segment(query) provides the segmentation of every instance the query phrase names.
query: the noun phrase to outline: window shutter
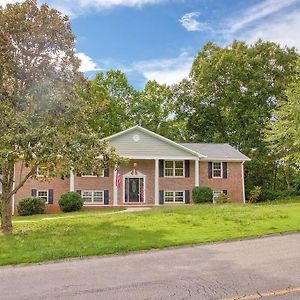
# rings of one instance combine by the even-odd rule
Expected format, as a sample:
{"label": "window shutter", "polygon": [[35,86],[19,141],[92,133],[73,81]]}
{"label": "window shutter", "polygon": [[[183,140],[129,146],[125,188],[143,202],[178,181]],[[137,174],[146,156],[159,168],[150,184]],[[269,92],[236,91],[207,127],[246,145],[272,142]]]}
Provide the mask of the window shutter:
{"label": "window shutter", "polygon": [[105,205],[109,205],[109,190],[104,190],[104,203]]}
{"label": "window shutter", "polygon": [[222,164],[223,174],[223,178],[227,178],[227,162],[223,162]]}
{"label": "window shutter", "polygon": [[36,197],[37,195],[37,189],[32,189],[31,192],[31,196]]}
{"label": "window shutter", "polygon": [[190,177],[190,161],[189,160],[185,160],[185,177]]}
{"label": "window shutter", "polygon": [[208,178],[212,178],[212,162],[208,162]]}
{"label": "window shutter", "polygon": [[49,189],[48,192],[48,204],[53,204],[53,189]]}
{"label": "window shutter", "polygon": [[104,169],[104,177],[109,177],[109,168],[105,168],[107,169]]}
{"label": "window shutter", "polygon": [[165,191],[161,190],[159,192],[159,204],[164,204],[164,192]]}
{"label": "window shutter", "polygon": [[190,191],[189,190],[185,190],[185,203],[188,204],[190,203]]}
{"label": "window shutter", "polygon": [[164,160],[159,160],[159,177],[164,177]]}
{"label": "window shutter", "polygon": [[76,190],[76,191],[81,197],[81,190]]}

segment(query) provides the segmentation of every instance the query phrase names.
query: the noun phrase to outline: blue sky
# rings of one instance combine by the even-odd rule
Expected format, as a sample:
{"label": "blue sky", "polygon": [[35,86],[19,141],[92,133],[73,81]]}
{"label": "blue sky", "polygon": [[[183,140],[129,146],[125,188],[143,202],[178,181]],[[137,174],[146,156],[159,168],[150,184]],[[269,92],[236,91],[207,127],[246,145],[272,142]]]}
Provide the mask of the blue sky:
{"label": "blue sky", "polygon": [[[227,45],[234,39],[240,39],[251,43],[260,38],[277,42],[283,45],[294,46],[300,49],[300,0],[245,0],[241,1],[225,0],[77,0],[47,0],[48,4],[70,15],[74,33],[77,39],[76,49],[78,57],[82,60],[81,70],[91,79],[98,70],[120,69],[126,73],[131,84],[141,89],[147,80],[156,80],[161,83],[173,84],[188,76],[193,58],[206,42],[212,41],[220,45]],[[18,2],[14,0],[0,0],[0,4]]]}

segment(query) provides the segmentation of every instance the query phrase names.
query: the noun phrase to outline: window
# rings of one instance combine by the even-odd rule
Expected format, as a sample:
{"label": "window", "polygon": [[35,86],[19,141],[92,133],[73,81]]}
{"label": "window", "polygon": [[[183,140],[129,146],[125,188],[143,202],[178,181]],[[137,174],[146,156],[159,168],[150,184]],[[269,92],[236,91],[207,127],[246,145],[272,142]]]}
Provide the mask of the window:
{"label": "window", "polygon": [[184,161],[165,161],[164,164],[164,176],[167,177],[183,177],[184,175]]}
{"label": "window", "polygon": [[47,167],[38,167],[36,171],[36,176],[39,177],[44,177],[45,175],[49,175],[49,171]]}
{"label": "window", "polygon": [[217,199],[220,194],[224,194],[227,195],[227,190],[222,190],[224,191],[213,191],[213,203],[216,203],[217,201]]}
{"label": "window", "polygon": [[94,191],[82,191],[82,192],[81,196],[85,203],[100,203],[100,204],[104,203],[104,193],[105,192],[96,190]]}
{"label": "window", "polygon": [[184,203],[184,192],[182,191],[165,191],[164,194],[164,202],[167,203]]}
{"label": "window", "polygon": [[[97,177],[97,175],[93,174],[95,173],[89,172],[84,172],[80,175],[83,177]],[[100,177],[104,177],[104,169],[103,169],[100,175]]]}
{"label": "window", "polygon": [[213,162],[212,166],[213,168],[212,167],[213,171],[212,169],[213,173],[212,171],[213,178],[222,178],[222,163],[220,162]]}
{"label": "window", "polygon": [[37,190],[37,197],[42,199],[45,200],[46,203],[48,203],[48,190]]}

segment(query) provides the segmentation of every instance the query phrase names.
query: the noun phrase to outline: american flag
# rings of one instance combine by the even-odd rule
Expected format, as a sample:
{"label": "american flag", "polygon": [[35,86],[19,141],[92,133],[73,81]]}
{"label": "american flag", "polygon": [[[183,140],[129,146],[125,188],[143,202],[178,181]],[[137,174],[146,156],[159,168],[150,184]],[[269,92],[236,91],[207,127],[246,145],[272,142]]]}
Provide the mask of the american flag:
{"label": "american flag", "polygon": [[115,183],[117,188],[119,188],[121,185],[121,177],[120,173],[118,169],[116,169],[116,182]]}

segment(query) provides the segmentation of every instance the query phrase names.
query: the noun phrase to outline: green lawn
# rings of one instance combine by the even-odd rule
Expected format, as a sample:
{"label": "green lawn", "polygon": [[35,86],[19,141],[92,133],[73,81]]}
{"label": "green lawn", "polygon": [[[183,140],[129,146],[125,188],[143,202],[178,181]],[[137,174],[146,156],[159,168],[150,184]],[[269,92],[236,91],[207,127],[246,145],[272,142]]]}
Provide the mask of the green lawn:
{"label": "green lawn", "polygon": [[165,206],[146,211],[135,213],[121,213],[113,214],[109,211],[99,211],[68,214],[61,214],[57,216],[72,216],[68,218],[41,220],[46,217],[52,218],[54,215],[47,215],[31,217],[14,217],[14,234],[10,236],[0,235],[0,265],[37,262],[72,257],[121,253],[136,250],[159,248],[180,245],[204,243],[208,242],[259,236],[275,233],[291,232],[300,231],[300,197],[275,202],[253,205],[211,205]]}

